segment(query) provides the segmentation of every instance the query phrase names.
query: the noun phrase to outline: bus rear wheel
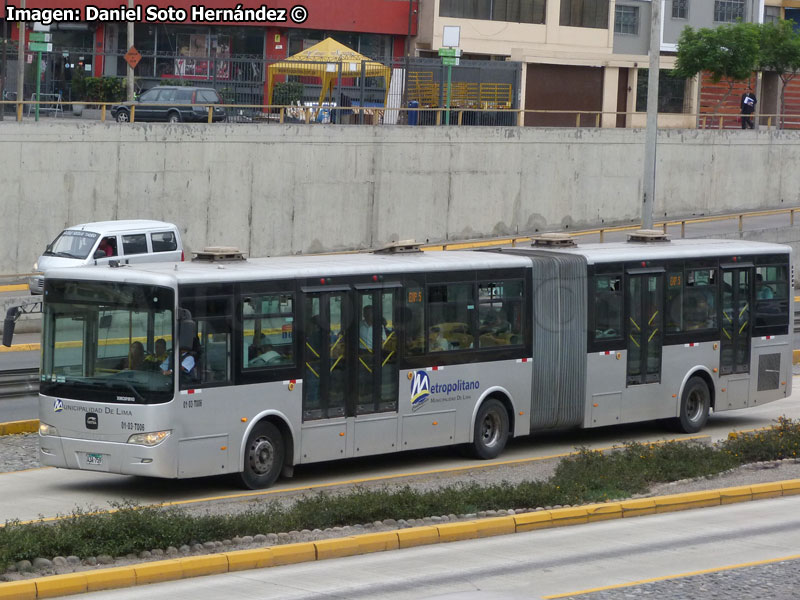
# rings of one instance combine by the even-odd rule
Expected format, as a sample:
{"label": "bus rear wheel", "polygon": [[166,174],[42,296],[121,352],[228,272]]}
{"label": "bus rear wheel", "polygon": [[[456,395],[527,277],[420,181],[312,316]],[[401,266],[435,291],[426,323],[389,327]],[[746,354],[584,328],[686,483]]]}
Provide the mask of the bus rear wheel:
{"label": "bus rear wheel", "polygon": [[493,459],[500,455],[506,444],[509,431],[509,419],[506,409],[498,399],[490,398],[481,405],[476,418],[473,440],[470,450],[472,455],[481,459]]}
{"label": "bus rear wheel", "polygon": [[684,433],[695,433],[701,430],[705,425],[709,415],[710,403],[710,392],[707,383],[700,377],[691,377],[687,383],[682,396],[679,416],[672,422],[677,430]]}
{"label": "bus rear wheel", "polygon": [[264,421],[255,426],[249,435],[245,449],[244,468],[240,475],[241,480],[244,486],[250,489],[257,489],[269,487],[276,481],[282,469],[284,460],[284,448],[282,436],[277,427],[271,423]]}

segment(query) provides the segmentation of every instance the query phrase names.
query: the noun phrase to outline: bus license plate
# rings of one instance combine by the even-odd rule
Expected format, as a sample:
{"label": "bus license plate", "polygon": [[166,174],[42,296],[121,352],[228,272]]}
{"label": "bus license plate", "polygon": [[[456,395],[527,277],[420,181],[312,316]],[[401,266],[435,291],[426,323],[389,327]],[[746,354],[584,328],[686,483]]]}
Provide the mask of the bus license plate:
{"label": "bus license plate", "polygon": [[87,463],[89,465],[102,465],[103,459],[103,454],[94,454],[90,453],[86,455]]}

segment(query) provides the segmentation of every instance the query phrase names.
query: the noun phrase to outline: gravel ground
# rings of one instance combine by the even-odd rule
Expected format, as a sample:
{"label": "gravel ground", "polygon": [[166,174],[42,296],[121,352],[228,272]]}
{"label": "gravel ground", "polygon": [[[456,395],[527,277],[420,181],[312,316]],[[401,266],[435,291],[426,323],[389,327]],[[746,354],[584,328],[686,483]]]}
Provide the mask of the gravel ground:
{"label": "gravel ground", "polygon": [[[768,598],[772,600],[796,599],[800,588],[800,561],[785,562],[644,584],[583,595],[581,599],[598,600],[620,600],[633,598],[688,599]],[[123,557],[91,557],[82,561],[76,557],[37,559],[33,569],[23,564],[18,566],[25,572],[11,571],[0,576],[0,581],[47,574],[64,573],[110,565],[121,565],[173,556],[195,555],[218,551],[252,548],[283,543],[314,540],[487,516],[510,514],[515,512],[502,510],[470,515],[444,515],[415,520],[391,520],[350,527],[338,527],[323,531],[310,530],[264,534],[177,548],[157,549]],[[470,482],[485,484],[549,478],[559,459],[554,459],[490,468],[479,468],[457,472],[450,476],[440,473],[428,476],[423,475],[384,482],[372,482],[361,485],[365,487],[396,487],[408,485],[419,490],[435,489],[447,483]],[[644,496],[664,495],[800,478],[800,461],[789,460],[748,465],[717,476],[656,485]],[[38,467],[36,433],[0,437],[0,472],[15,471]],[[245,501],[222,501],[185,507],[190,512],[200,514],[225,514],[245,510],[264,502],[257,499]],[[313,492],[296,492],[279,497],[281,502],[290,503],[300,495]],[[327,491],[333,493],[349,489],[344,487]]]}

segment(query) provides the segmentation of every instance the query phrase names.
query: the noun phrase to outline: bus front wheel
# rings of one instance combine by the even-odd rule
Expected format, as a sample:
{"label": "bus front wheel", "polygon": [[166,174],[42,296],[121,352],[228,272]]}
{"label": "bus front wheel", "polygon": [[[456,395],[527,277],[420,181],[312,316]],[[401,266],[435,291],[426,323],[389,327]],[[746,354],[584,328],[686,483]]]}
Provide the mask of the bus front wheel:
{"label": "bus front wheel", "polygon": [[710,392],[707,383],[700,377],[691,377],[685,387],[682,396],[679,416],[674,421],[675,428],[679,431],[685,433],[695,433],[701,430],[705,425],[709,415],[710,403]]}
{"label": "bus front wheel", "polygon": [[478,412],[475,424],[474,434],[471,452],[475,457],[482,459],[493,459],[500,455],[506,444],[509,431],[509,419],[506,409],[498,399],[490,398],[483,403]]}
{"label": "bus front wheel", "polygon": [[264,421],[254,427],[249,436],[245,447],[244,468],[240,475],[243,485],[250,489],[267,488],[277,480],[283,466],[284,458],[284,448],[282,436],[277,427],[271,423]]}

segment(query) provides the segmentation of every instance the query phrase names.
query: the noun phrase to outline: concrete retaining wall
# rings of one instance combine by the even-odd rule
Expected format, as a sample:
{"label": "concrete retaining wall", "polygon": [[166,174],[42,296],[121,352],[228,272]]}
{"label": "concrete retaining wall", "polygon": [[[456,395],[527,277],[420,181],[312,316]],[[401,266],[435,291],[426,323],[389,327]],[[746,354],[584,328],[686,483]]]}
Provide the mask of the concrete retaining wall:
{"label": "concrete retaining wall", "polygon": [[[129,218],[151,218],[177,222],[190,250],[211,244],[237,245],[254,256],[376,247],[397,239],[440,241],[639,221],[644,131],[619,129],[450,128],[299,125],[188,125],[47,122],[0,125],[0,232],[0,273],[28,272],[46,244],[65,226],[87,221]],[[668,130],[659,133],[656,218],[800,205],[800,136],[797,132]]]}

